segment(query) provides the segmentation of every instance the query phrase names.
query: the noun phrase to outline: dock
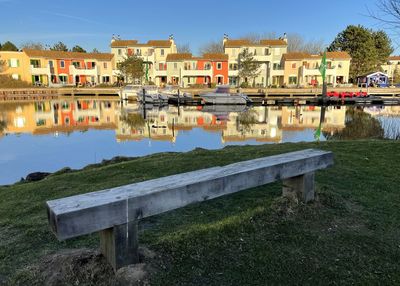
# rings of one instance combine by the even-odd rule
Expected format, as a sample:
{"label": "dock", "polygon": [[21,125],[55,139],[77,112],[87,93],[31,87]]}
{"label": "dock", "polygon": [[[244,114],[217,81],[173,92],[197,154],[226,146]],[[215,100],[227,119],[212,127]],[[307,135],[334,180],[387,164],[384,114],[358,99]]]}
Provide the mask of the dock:
{"label": "dock", "polygon": [[[279,105],[284,106],[307,105],[319,105],[323,104],[332,105],[400,105],[400,89],[380,88],[375,88],[368,91],[369,97],[348,97],[344,98],[332,97],[327,98],[325,102],[322,102],[321,89],[282,89],[248,89],[239,91],[248,95],[253,102],[252,105],[257,106],[270,106]],[[70,87],[66,88],[34,88],[12,89],[0,89],[0,102],[17,101],[38,101],[68,98],[78,98],[85,97],[93,99],[119,99],[121,89],[116,87],[102,88],[75,88]],[[193,94],[193,98],[181,97],[178,102],[178,98],[170,98],[168,103],[174,105],[199,106],[204,105],[204,103],[199,95],[210,90],[182,89],[182,92],[188,92]],[[339,92],[344,91],[360,91],[356,88],[338,89],[331,89]],[[239,90],[231,88],[231,92],[238,92]]]}

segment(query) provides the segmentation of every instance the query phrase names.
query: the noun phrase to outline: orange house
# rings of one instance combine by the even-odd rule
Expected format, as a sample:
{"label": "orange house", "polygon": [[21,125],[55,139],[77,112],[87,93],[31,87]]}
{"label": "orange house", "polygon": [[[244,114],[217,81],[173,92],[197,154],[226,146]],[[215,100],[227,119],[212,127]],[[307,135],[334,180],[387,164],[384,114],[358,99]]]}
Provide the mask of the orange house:
{"label": "orange house", "polygon": [[[204,54],[203,57],[198,60],[197,64],[200,69],[204,69],[211,68],[212,74],[211,83],[220,84],[228,84],[228,55],[224,54]],[[199,77],[197,83],[201,84],[202,83],[208,83],[204,82],[204,78]]]}

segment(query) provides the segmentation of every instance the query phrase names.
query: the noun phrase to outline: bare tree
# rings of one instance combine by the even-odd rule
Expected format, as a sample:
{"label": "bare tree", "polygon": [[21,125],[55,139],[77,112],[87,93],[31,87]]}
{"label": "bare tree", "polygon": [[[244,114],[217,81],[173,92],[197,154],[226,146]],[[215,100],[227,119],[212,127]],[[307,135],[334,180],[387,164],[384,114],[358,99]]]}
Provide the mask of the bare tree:
{"label": "bare tree", "polygon": [[29,41],[22,44],[21,43],[20,49],[22,50],[26,49],[41,50],[45,50],[45,46],[44,44],[40,42]]}
{"label": "bare tree", "polygon": [[312,54],[318,54],[324,50],[325,46],[324,42],[322,39],[318,40],[313,40],[305,41],[304,37],[299,34],[295,33],[290,33],[288,36],[288,52],[306,52]]}
{"label": "bare tree", "polygon": [[386,24],[387,28],[391,28],[398,29],[400,28],[400,0],[377,0],[376,9],[372,10],[368,7],[368,12],[371,17],[377,20],[378,20],[384,24]]}
{"label": "bare tree", "polygon": [[276,39],[277,37],[275,32],[266,32],[262,33],[248,33],[242,36],[238,38],[248,40],[252,43],[258,43],[260,40],[265,39]]}
{"label": "bare tree", "polygon": [[187,44],[182,44],[177,46],[177,49],[178,53],[191,53],[191,49],[189,43],[185,43]]}
{"label": "bare tree", "polygon": [[211,41],[207,43],[200,47],[199,52],[203,55],[209,53],[224,53],[223,43],[218,41]]}

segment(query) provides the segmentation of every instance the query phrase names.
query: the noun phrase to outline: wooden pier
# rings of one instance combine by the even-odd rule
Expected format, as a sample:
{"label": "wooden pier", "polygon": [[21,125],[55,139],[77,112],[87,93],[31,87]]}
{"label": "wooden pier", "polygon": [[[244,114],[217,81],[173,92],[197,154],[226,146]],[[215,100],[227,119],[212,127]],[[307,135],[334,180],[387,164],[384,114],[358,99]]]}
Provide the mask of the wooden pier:
{"label": "wooden pier", "polygon": [[[116,87],[106,88],[70,88],[34,88],[12,89],[0,89],[0,102],[13,101],[39,101],[63,98],[68,98],[85,97],[98,100],[105,99],[119,99],[121,89]],[[304,105],[322,105],[321,89],[247,89],[239,91],[246,93],[252,100],[254,106],[266,106],[281,105],[285,106]],[[333,97],[327,98],[325,104],[332,105],[400,105],[400,89],[390,89],[376,88],[368,90],[369,97],[351,97],[341,98]],[[204,104],[199,94],[209,91],[207,90],[200,90],[182,89],[182,91],[189,92],[193,94],[192,98],[183,97],[178,100],[177,98],[171,98],[168,104],[179,105],[198,106]],[[330,89],[340,92],[345,90],[351,92],[360,91],[356,88],[345,89]],[[231,89],[231,93],[239,90]]]}

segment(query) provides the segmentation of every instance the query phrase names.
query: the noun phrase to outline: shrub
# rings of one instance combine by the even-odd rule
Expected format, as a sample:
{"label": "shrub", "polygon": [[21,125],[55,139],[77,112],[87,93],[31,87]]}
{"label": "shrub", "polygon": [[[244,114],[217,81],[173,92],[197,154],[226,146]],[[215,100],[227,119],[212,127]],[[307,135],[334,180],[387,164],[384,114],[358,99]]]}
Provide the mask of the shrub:
{"label": "shrub", "polygon": [[248,82],[242,82],[240,85],[241,88],[248,88],[249,86]]}
{"label": "shrub", "polygon": [[0,75],[0,88],[30,88],[34,87],[30,83],[20,80],[16,80],[11,77],[12,76],[6,75]]}

